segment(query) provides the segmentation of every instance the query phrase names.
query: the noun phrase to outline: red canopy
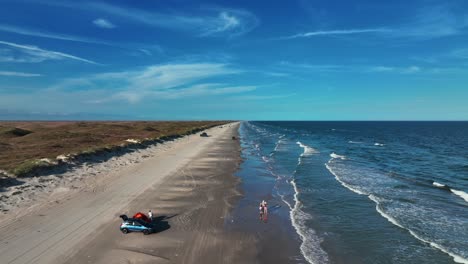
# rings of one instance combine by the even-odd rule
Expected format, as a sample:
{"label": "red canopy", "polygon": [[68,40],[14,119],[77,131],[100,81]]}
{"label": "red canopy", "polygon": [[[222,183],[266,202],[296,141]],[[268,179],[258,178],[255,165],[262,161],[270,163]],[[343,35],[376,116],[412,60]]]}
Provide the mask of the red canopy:
{"label": "red canopy", "polygon": [[151,223],[151,221],[148,216],[147,217],[144,213],[138,212],[133,216],[133,218],[138,219],[140,219],[146,222]]}

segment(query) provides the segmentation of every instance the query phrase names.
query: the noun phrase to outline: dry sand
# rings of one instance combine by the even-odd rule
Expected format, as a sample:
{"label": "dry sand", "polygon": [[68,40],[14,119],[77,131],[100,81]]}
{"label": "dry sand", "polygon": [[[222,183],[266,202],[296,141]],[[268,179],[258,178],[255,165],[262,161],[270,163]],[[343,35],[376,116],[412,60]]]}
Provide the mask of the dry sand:
{"label": "dry sand", "polygon": [[[237,123],[207,130],[210,137],[205,138],[194,135],[124,156],[96,165],[87,166],[68,173],[67,177],[60,175],[50,176],[55,187],[50,187],[47,181],[42,184],[46,187],[25,189],[19,195],[25,197],[35,190],[38,195],[33,195],[19,210],[10,204],[9,213],[3,215],[0,224],[0,258],[2,263],[223,263],[256,263],[256,240],[252,235],[225,231],[223,227],[229,216],[230,207],[241,196],[236,189],[238,179],[233,175],[240,163],[240,143],[230,138],[237,135]],[[119,230],[120,220],[117,216],[123,213],[130,215],[138,211],[146,211],[151,208],[159,221],[157,233],[145,236],[140,233],[121,234]],[[28,209],[21,209],[28,205]]]}

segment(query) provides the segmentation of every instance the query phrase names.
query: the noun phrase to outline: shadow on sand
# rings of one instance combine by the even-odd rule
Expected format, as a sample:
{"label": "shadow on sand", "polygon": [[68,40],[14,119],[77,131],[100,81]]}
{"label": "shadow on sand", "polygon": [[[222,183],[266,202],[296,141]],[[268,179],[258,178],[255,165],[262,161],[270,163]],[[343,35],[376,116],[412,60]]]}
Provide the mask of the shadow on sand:
{"label": "shadow on sand", "polygon": [[167,216],[164,215],[153,218],[152,222],[153,228],[153,234],[162,232],[169,229],[170,227],[170,226],[167,220],[176,216],[177,216],[177,214],[173,214],[175,215]]}

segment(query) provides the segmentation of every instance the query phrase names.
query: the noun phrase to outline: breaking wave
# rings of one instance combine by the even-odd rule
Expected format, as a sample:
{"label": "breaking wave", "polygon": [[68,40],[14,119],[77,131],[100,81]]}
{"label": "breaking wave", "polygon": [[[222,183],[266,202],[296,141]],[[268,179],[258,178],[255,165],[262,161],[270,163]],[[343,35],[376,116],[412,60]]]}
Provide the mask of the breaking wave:
{"label": "breaking wave", "polygon": [[468,202],[468,194],[466,192],[454,189],[448,186],[434,181],[433,184],[435,186],[439,188],[447,190],[463,199],[464,201]]}
{"label": "breaking wave", "polygon": [[[431,241],[427,238],[424,238],[413,230],[407,227],[402,224],[395,218],[390,214],[384,211],[382,207],[380,198],[369,192],[354,185],[349,184],[342,180],[340,176],[334,171],[331,165],[334,161],[334,157],[328,161],[325,165],[326,167],[335,178],[338,182],[346,188],[358,194],[367,196],[371,200],[376,203],[376,211],[383,217],[396,226],[406,230],[414,237],[419,240],[451,256],[455,262],[459,263],[468,264],[468,260],[461,256],[453,252],[441,245],[433,241]],[[467,194],[463,192],[450,189],[450,191],[462,197],[463,199],[468,198]],[[445,185],[437,182],[433,182],[433,185],[439,188],[449,188]]]}
{"label": "breaking wave", "polygon": [[299,142],[296,142],[300,147],[304,149],[303,154],[302,152],[301,156],[305,156],[314,154],[318,154],[319,152],[319,151],[298,141]]}
{"label": "breaking wave", "polygon": [[345,160],[346,158],[346,156],[335,154],[337,153],[333,152],[330,154],[330,157],[334,159],[338,159]]}
{"label": "breaking wave", "polygon": [[300,237],[302,241],[300,248],[301,252],[308,262],[314,264],[325,263],[329,262],[327,253],[320,247],[322,241],[313,229],[306,226],[306,221],[313,217],[301,210],[302,205],[298,199],[299,191],[295,182],[295,180],[289,181],[293,187],[294,191],[294,206],[293,206],[285,200],[290,209],[290,216],[293,226]]}

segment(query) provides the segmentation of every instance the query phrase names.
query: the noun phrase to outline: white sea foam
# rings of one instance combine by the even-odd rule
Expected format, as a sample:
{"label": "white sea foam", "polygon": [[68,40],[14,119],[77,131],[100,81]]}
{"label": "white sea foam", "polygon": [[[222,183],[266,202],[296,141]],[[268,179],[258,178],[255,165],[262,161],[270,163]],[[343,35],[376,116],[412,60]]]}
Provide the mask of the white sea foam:
{"label": "white sea foam", "polygon": [[385,146],[385,144],[379,143],[377,142],[373,144],[376,146]]}
{"label": "white sea foam", "polygon": [[267,163],[269,162],[269,160],[266,156],[262,156],[263,161]]}
{"label": "white sea foam", "polygon": [[319,246],[322,241],[317,235],[313,229],[307,227],[305,222],[312,217],[300,209],[301,204],[298,198],[299,191],[296,184],[294,180],[290,181],[290,182],[294,189],[294,201],[295,203],[293,208],[285,199],[282,200],[287,203],[290,208],[290,216],[292,224],[296,231],[299,235],[302,241],[300,248],[301,252],[307,261],[312,264],[327,263],[329,262],[327,253]]}
{"label": "white sea foam", "polygon": [[468,201],[468,194],[462,191],[458,190],[450,189],[451,192],[465,200],[467,203]]}
{"label": "white sea foam", "polygon": [[280,141],[282,140],[279,140],[275,145],[274,152],[276,152],[277,151],[279,146],[281,142]]}
{"label": "white sea foam", "polygon": [[298,141],[299,142],[296,142],[300,147],[304,149],[304,152],[300,155],[302,156],[306,156],[319,153],[319,151]]}
{"label": "white sea foam", "polygon": [[450,188],[445,185],[434,181],[433,184],[435,186],[440,188],[444,188],[451,191],[454,194],[460,197],[467,202],[468,202],[468,194],[466,192]]}
{"label": "white sea foam", "polygon": [[336,154],[335,152],[334,152],[330,154],[330,158],[331,157],[334,159],[340,159],[345,160],[346,158],[346,156]]}
{"label": "white sea foam", "polygon": [[286,141],[281,138],[283,137],[280,137],[278,141],[277,141],[275,145],[274,152],[278,151],[279,148],[281,144],[285,142]]}
{"label": "white sea foam", "polygon": [[364,142],[358,141],[348,141],[349,144],[360,144]]}
{"label": "white sea foam", "polygon": [[455,262],[459,263],[468,264],[468,260],[458,255],[448,251],[447,249],[440,245],[436,243],[427,240],[423,238],[412,230],[401,225],[397,220],[386,213],[381,209],[379,201],[374,195],[368,195],[369,199],[370,199],[376,203],[376,209],[379,213],[381,215],[385,218],[391,223],[399,227],[408,231],[412,236],[421,241],[430,245],[435,248],[436,248],[449,255],[453,258]]}
{"label": "white sea foam", "polygon": [[332,159],[327,163],[325,165],[326,167],[332,174],[339,183],[346,188],[358,194],[363,195],[369,195],[364,192],[346,183],[339,178],[339,177],[333,170],[329,165],[329,163],[334,159]]}
{"label": "white sea foam", "polygon": [[406,229],[402,225],[398,223],[396,219],[392,217],[388,214],[383,211],[380,207],[380,203],[378,199],[378,198],[371,194],[368,197],[368,198],[376,203],[376,209],[379,214],[385,218],[390,222],[395,225],[401,228]]}
{"label": "white sea foam", "polygon": [[[367,194],[342,181],[339,177],[328,164],[324,164],[327,168],[343,186],[347,188],[356,193],[363,195],[367,195],[369,199],[376,203],[376,208],[377,212],[391,223],[399,227],[408,231],[412,236],[421,241],[430,245],[451,256],[455,262],[464,264],[468,264],[468,260],[458,255],[451,252],[442,246],[438,244],[423,238],[410,229],[405,227],[401,224],[394,218],[383,210],[380,205],[380,201],[377,197],[372,194]],[[332,160],[328,161],[331,162]]]}

